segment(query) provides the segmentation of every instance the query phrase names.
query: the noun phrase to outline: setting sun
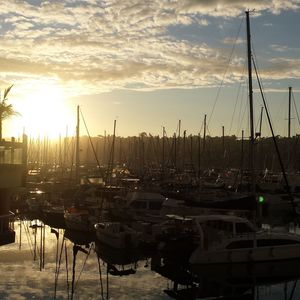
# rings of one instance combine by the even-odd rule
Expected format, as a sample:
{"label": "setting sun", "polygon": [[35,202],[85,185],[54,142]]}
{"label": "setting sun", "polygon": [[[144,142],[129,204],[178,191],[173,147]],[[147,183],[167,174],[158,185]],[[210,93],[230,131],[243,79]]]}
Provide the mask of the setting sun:
{"label": "setting sun", "polygon": [[32,88],[31,92],[22,97],[21,101],[16,101],[14,106],[16,110],[20,115],[12,122],[11,126],[13,126],[11,132],[20,132],[20,129],[25,131],[26,134],[33,137],[44,137],[55,138],[61,135],[65,134],[67,126],[73,131],[76,117],[74,112],[71,111],[66,102],[66,96],[63,89],[54,83],[47,84],[43,83],[37,85],[36,89]]}

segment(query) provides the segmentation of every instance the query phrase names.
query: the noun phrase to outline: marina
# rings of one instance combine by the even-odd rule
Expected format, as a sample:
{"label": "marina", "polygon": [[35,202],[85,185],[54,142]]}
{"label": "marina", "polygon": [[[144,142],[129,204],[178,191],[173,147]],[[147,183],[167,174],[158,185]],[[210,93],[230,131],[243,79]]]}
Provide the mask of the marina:
{"label": "marina", "polygon": [[[90,66],[87,78],[91,85],[95,84],[94,74],[107,84],[114,82],[116,94],[142,89],[147,99],[149,91],[160,90],[158,83],[168,82],[164,89],[168,93],[175,88],[181,93],[183,89],[214,88],[218,92],[210,116],[205,113],[201,127],[188,133],[179,119],[174,133],[168,134],[165,126],[161,126],[159,134],[146,133],[142,119],[136,126],[139,135],[119,135],[119,118],[114,116],[112,133],[97,134],[101,125],[98,118],[91,135],[82,105],[76,104],[72,119],[77,121],[72,126],[75,131],[70,133],[67,125],[64,136],[59,128],[59,136],[51,139],[45,130],[36,136],[27,134],[24,126],[22,136],[5,138],[7,118],[21,115],[9,101],[15,85],[0,77],[0,233],[0,299],[99,299],[103,300],[124,299],[212,299],[291,300],[300,298],[300,154],[298,128],[292,128],[292,104],[300,126],[295,96],[300,92],[290,85],[280,90],[288,95],[287,135],[280,136],[275,127],[262,79],[270,85],[272,72],[259,73],[257,58],[253,48],[253,36],[261,34],[260,30],[252,31],[252,22],[257,23],[265,30],[269,25],[259,23],[262,15],[246,8],[242,14],[233,11],[231,16],[222,11],[224,20],[240,20],[237,38],[222,38],[223,52],[209,52],[207,42],[200,43],[191,33],[193,27],[210,27],[215,13],[221,14],[219,6],[208,13],[202,3],[181,5],[176,2],[167,5],[162,17],[156,16],[144,23],[156,24],[146,28],[147,35],[155,31],[155,38],[161,42],[166,38],[169,54],[162,57],[163,50],[156,52],[150,41],[141,54],[132,58],[135,81],[126,83],[131,68],[126,68],[132,48],[123,53],[128,59],[109,71],[109,65],[104,64],[117,56],[105,49],[105,57],[95,55],[92,63],[81,62],[75,72],[75,63],[62,78],[70,76],[71,87],[84,72],[80,71],[83,65]],[[222,88],[228,88],[239,81],[245,81],[239,85],[228,132],[221,126],[222,135],[209,132],[213,127],[211,120]],[[73,6],[78,8],[103,9],[102,17],[112,13],[110,7],[116,7],[117,3],[62,2],[60,6],[69,12]],[[199,76],[201,84],[189,80],[179,88],[166,74],[178,69],[181,63],[181,74],[175,81],[193,74],[193,79]],[[67,114],[58,103],[49,123],[53,130],[62,120],[67,121]],[[208,67],[205,79],[201,76],[202,64],[197,65],[200,58],[210,65],[219,59],[218,70],[210,76]],[[100,24],[97,14],[80,25],[85,27],[84,36]],[[34,7],[47,7],[49,3],[25,0],[29,12]],[[126,4],[117,13],[119,19],[142,4],[132,5],[127,12]],[[264,14],[281,15],[280,6],[271,12],[264,7],[260,8]],[[171,65],[156,72],[154,66],[158,60],[160,66],[170,59]],[[116,114],[120,103],[117,96],[112,103],[116,107],[104,110]],[[228,101],[215,124],[227,118]],[[100,41],[96,39],[85,40],[88,47],[99,47]],[[292,50],[274,45],[269,46],[275,53]],[[61,42],[61,48],[67,40],[80,46],[80,39],[72,37]],[[168,10],[178,17],[174,23],[169,23]],[[120,23],[114,31],[101,37],[122,33]],[[59,98],[58,94],[51,99],[47,114]],[[123,111],[139,111],[135,106],[122,107]],[[131,33],[133,25],[125,39],[134,46]],[[234,65],[237,69],[225,80],[226,73]],[[0,31],[8,33],[11,28],[0,24]],[[193,50],[186,57],[183,50],[193,45]],[[241,27],[245,26],[246,36],[239,38]],[[61,65],[69,52],[64,52],[59,59]],[[240,44],[246,44],[246,53],[241,54]],[[150,122],[159,117],[158,106]],[[183,48],[171,59],[175,47]],[[171,105],[169,117],[175,113],[175,105]],[[188,120],[194,109],[188,104]],[[35,128],[44,126],[46,115]],[[231,134],[233,125],[238,127],[237,134]],[[234,43],[230,52],[227,44],[233,39]],[[138,116],[149,117],[150,113],[145,111]],[[253,100],[260,97],[260,108]],[[138,74],[144,63],[147,69]],[[227,24],[217,25],[220,31]],[[217,90],[217,78],[222,84]],[[47,90],[37,97],[47,96]],[[197,64],[188,70],[192,61]],[[148,8],[140,14],[149,14]],[[61,24],[56,22],[56,27],[61,29]],[[7,86],[2,90],[2,80]],[[243,102],[242,88],[246,95]],[[206,14],[208,19],[199,20]],[[223,58],[229,54],[228,62]],[[71,99],[81,101],[73,95]],[[225,71],[222,79],[220,70]],[[227,7],[225,1],[220,7]],[[59,51],[60,46],[51,51]],[[204,13],[197,10],[198,5]],[[146,84],[151,78],[152,84]]]}

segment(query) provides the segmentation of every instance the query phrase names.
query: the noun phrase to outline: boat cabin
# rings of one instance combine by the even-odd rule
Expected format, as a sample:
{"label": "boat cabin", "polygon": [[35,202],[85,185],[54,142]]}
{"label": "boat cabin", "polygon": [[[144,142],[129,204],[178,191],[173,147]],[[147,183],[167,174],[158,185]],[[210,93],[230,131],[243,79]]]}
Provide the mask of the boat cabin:
{"label": "boat cabin", "polygon": [[255,226],[247,219],[235,216],[227,215],[205,215],[201,216],[191,217],[194,221],[198,228],[207,232],[219,232],[226,233],[232,236],[243,234],[252,233],[256,232]]}
{"label": "boat cabin", "polygon": [[160,194],[156,193],[140,192],[131,192],[133,193],[128,193],[126,198],[127,200],[127,207],[130,208],[137,210],[141,210],[158,211],[161,209],[162,205],[165,200],[165,197]]}

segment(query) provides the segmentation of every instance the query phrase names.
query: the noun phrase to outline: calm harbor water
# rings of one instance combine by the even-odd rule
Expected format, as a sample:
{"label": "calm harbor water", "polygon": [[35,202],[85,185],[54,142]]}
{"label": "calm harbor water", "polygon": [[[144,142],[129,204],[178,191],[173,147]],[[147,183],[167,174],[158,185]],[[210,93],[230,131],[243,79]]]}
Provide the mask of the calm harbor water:
{"label": "calm harbor water", "polygon": [[[227,295],[226,299],[230,299],[234,296],[238,299],[300,299],[300,284],[298,284],[298,266],[294,263],[284,265],[288,271],[295,270],[288,273],[290,277],[284,277],[285,271],[280,274],[281,266],[268,266],[268,274],[276,273],[276,282],[271,278],[249,278],[232,281],[232,273],[227,275],[231,278],[219,277],[218,283],[211,281],[209,275],[203,270],[197,286],[187,292],[183,291],[187,286],[178,284],[178,293],[173,291],[174,284],[171,280],[151,270],[151,258],[139,260],[135,263],[127,264],[123,267],[119,265],[124,257],[118,258],[110,257],[111,253],[97,247],[98,253],[100,253],[100,271],[95,243],[79,246],[74,265],[74,240],[77,244],[79,241],[66,238],[62,248],[64,229],[56,230],[57,236],[50,227],[45,226],[45,242],[43,247],[43,241],[40,237],[43,229],[31,227],[32,221],[23,221],[20,227],[20,222],[15,223],[16,243],[0,247],[1,276],[0,281],[0,299],[146,299],[170,299],[175,296],[179,299],[221,299],[222,294]],[[113,275],[107,273],[107,262],[110,258],[110,262],[116,262],[116,270],[125,270],[126,275],[117,274]],[[162,273],[174,279],[175,274],[183,275],[177,270]],[[73,294],[72,291],[72,278],[74,278],[73,283]],[[44,260],[44,265],[40,262]]]}

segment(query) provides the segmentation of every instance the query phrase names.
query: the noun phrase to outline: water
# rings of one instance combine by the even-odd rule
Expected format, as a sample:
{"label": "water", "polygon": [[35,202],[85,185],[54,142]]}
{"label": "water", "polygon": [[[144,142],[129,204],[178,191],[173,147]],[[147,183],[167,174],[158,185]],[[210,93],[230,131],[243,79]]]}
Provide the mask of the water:
{"label": "water", "polygon": [[[135,273],[122,276],[107,274],[107,262],[118,262],[115,266],[118,270],[123,271],[120,261],[128,260],[128,255],[113,252],[108,249],[97,247],[100,258],[100,273],[99,269],[95,243],[84,245],[83,241],[77,253],[75,262],[74,293],[72,293],[74,242],[66,238],[62,249],[64,230],[58,230],[58,239],[49,226],[45,226],[45,243],[44,248],[41,239],[42,228],[32,229],[30,221],[23,221],[20,231],[20,222],[15,223],[16,243],[0,247],[1,274],[0,279],[0,299],[121,299],[171,299],[171,296],[182,297],[177,299],[214,299],[223,295],[227,295],[227,300],[234,296],[238,299],[300,299],[300,286],[296,278],[300,278],[300,272],[295,262],[287,263],[281,266],[268,266],[268,274],[273,277],[257,278],[251,269],[252,278],[242,276],[243,272],[232,268],[220,271],[216,269],[213,273],[213,281],[208,271],[203,269],[197,271],[197,281],[191,289],[189,294],[183,294],[187,286],[191,287],[188,276],[184,270],[180,270],[178,266],[170,266],[166,269],[157,269],[164,277],[151,269],[151,259],[140,259],[135,263],[131,263],[124,266],[124,270],[135,271]],[[174,291],[174,280],[186,283],[177,287],[178,292]],[[41,244],[44,249],[44,267],[41,262],[43,258]],[[88,238],[84,235],[78,238]],[[292,277],[282,277],[287,274]],[[56,271],[59,264],[59,272]]]}

